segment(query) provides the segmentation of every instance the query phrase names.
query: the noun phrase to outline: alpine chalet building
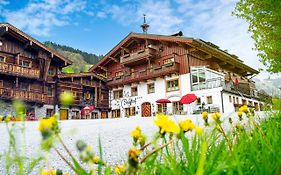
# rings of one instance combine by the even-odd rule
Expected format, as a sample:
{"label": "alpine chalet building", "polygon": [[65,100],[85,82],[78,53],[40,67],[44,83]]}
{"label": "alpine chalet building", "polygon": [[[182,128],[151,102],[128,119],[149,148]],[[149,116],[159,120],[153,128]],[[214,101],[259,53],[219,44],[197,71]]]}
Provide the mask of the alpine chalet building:
{"label": "alpine chalet building", "polygon": [[[257,111],[263,109],[264,104],[255,87],[255,83],[250,78],[259,73],[258,71],[244,64],[242,60],[222,50],[217,46],[209,42],[198,39],[184,37],[180,35],[169,36],[148,34],[131,33],[106,54],[104,58],[90,69],[90,72],[94,73],[106,79],[106,84],[109,89],[109,106],[111,109],[111,118],[120,117],[140,116],[144,117],[153,116],[157,113],[163,113],[179,115],[194,114],[198,114],[205,110],[212,112],[230,113],[235,111],[240,106],[244,104],[254,107]],[[182,96],[193,92],[198,98],[196,102],[188,105],[184,105],[179,102]],[[156,103],[160,99],[167,99],[172,103]]]}

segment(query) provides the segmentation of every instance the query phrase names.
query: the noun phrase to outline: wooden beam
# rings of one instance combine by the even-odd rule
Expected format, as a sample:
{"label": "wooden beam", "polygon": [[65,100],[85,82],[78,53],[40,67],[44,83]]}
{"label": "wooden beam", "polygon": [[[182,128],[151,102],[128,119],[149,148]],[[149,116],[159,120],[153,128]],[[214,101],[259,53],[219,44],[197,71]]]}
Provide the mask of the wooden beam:
{"label": "wooden beam", "polygon": [[119,62],[117,58],[112,57],[108,57],[117,63]]}
{"label": "wooden beam", "polygon": [[44,60],[45,62],[44,67],[43,80],[45,80],[46,81],[48,73],[50,66],[51,60],[49,59]]}
{"label": "wooden beam", "polygon": [[121,49],[122,49],[128,53],[130,53],[130,50],[129,49],[125,47],[121,47]]}
{"label": "wooden beam", "polygon": [[102,66],[98,66],[99,68],[105,71],[107,71],[107,68],[106,68]]}
{"label": "wooden beam", "polygon": [[213,57],[213,56],[209,54],[205,56],[204,59],[209,59]]}
{"label": "wooden beam", "polygon": [[189,49],[189,53],[196,51],[197,51],[197,48],[194,47]]}

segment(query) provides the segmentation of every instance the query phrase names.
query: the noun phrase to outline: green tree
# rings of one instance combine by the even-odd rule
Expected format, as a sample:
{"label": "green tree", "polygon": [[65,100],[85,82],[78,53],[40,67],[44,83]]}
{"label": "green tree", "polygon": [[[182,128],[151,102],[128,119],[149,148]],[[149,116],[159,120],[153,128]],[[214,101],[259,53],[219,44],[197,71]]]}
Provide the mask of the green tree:
{"label": "green tree", "polygon": [[249,30],[252,34],[252,38],[254,39],[255,43],[255,48],[258,52],[258,56],[259,56],[262,63],[268,67],[268,71],[275,73],[281,72],[281,0],[240,0],[236,5],[234,12],[235,15],[246,20],[249,24]]}

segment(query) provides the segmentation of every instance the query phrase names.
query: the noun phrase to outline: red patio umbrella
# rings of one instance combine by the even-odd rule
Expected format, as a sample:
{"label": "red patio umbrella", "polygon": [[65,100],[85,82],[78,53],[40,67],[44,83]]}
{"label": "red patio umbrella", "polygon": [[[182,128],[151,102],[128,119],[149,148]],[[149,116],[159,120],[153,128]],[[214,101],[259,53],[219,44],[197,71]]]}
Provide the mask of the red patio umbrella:
{"label": "red patio umbrella", "polygon": [[196,101],[197,97],[195,94],[187,94],[183,96],[182,97],[180,100],[181,103],[184,104],[189,104],[195,101]]}
{"label": "red patio umbrella", "polygon": [[155,102],[159,103],[171,103],[171,101],[167,99],[160,99]]}
{"label": "red patio umbrella", "polygon": [[94,106],[88,106],[84,107],[81,111],[81,115],[84,115],[86,110],[89,110],[89,114],[90,113],[94,110]]}

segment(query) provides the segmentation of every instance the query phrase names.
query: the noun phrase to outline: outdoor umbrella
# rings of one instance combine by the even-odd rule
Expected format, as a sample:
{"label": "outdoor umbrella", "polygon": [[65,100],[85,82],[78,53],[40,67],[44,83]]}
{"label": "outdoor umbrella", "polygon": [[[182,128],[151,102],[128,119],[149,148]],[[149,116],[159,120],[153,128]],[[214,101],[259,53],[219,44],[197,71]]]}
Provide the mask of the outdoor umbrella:
{"label": "outdoor umbrella", "polygon": [[82,114],[83,116],[88,109],[89,114],[90,113],[94,110],[94,106],[88,106],[84,107],[81,111],[81,116]]}
{"label": "outdoor umbrella", "polygon": [[195,94],[187,94],[183,96],[182,97],[180,100],[181,103],[184,104],[189,104],[195,101],[196,101],[197,97]]}
{"label": "outdoor umbrella", "polygon": [[171,101],[167,99],[160,99],[155,102],[159,103],[171,103]]}

